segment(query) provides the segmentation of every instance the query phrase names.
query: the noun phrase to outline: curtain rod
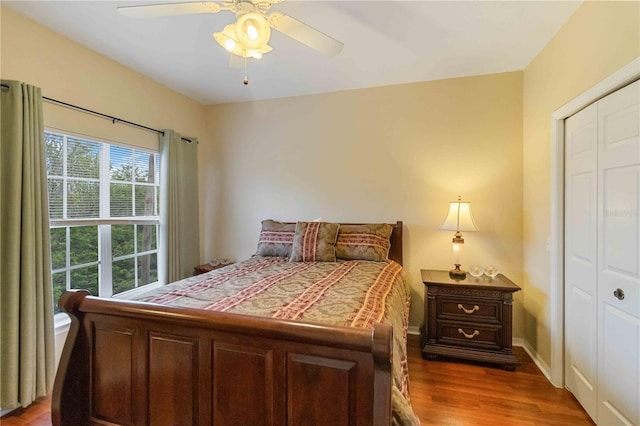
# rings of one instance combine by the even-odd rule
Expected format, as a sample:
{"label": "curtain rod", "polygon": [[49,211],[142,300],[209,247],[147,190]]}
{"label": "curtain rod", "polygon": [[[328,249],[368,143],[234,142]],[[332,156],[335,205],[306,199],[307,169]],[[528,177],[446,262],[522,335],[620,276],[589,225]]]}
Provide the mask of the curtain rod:
{"label": "curtain rod", "polygon": [[[43,100],[69,108],[81,111],[86,113],[95,115],[102,118],[110,120],[114,125],[118,122],[134,127],[140,128],[140,129],[157,133],[158,134],[164,135],[164,131],[156,129],[125,120],[78,106],[54,99],[42,95]],[[182,140],[191,143],[193,142],[190,138],[181,137]]]}
{"label": "curtain rod", "polygon": [[[68,108],[77,110],[100,117],[106,119],[110,120],[114,124],[118,122],[135,127],[139,128],[143,130],[154,132],[158,134],[164,135],[164,131],[156,129],[118,118],[116,117],[105,114],[81,107],[51,98],[42,95],[42,99],[48,102],[60,105]],[[192,144],[193,140],[185,137],[181,137],[182,140]],[[4,84],[0,85],[4,88],[9,89],[10,86]]]}

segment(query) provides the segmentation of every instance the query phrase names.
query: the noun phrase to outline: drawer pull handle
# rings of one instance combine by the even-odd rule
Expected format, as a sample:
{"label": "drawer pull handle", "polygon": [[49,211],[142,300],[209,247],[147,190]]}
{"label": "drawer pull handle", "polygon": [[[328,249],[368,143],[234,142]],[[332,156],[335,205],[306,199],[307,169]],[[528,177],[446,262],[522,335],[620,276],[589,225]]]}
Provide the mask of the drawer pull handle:
{"label": "drawer pull handle", "polygon": [[475,331],[471,334],[467,334],[463,329],[459,328],[458,329],[458,333],[463,335],[464,337],[468,339],[472,339],[480,334],[481,333],[477,330],[473,330]]}
{"label": "drawer pull handle", "polygon": [[465,313],[468,314],[472,314],[480,309],[478,305],[474,305],[472,309],[466,309],[462,304],[458,304],[457,307]]}

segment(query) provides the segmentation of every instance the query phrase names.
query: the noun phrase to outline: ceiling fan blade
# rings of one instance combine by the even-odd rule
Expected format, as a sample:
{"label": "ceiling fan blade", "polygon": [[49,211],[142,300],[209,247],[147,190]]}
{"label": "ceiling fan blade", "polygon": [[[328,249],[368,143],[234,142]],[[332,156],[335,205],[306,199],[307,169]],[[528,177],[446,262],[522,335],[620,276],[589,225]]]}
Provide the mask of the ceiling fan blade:
{"label": "ceiling fan blade", "polygon": [[341,52],[343,47],[343,43],[293,18],[280,12],[274,12],[269,15],[269,20],[271,27],[296,40],[328,56],[334,56]]}
{"label": "ceiling fan blade", "polygon": [[151,18],[167,16],[194,14],[217,13],[224,8],[219,4],[214,2],[191,2],[187,3],[172,3],[145,5],[117,7],[117,9],[121,14],[130,18]]}

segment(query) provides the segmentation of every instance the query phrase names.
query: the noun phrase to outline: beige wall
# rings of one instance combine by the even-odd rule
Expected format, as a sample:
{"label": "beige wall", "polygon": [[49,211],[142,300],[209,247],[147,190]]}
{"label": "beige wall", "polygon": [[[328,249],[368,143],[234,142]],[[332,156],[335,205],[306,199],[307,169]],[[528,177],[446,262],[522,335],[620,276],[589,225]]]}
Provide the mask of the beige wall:
{"label": "beige wall", "polygon": [[[185,135],[199,137],[202,146],[210,143],[205,130],[204,116],[205,110],[202,105],[67,38],[6,8],[0,8],[0,32],[1,38],[0,73],[2,79],[19,80],[42,88],[42,95],[144,125],[156,129],[171,128]],[[158,136],[154,133],[141,130],[47,103],[44,103],[44,120],[47,127],[148,148],[158,149]],[[200,182],[201,193],[206,202],[206,187],[209,182]],[[208,164],[204,163],[199,166],[206,168]]]}
{"label": "beige wall", "polygon": [[546,363],[550,363],[550,329],[561,324],[550,324],[549,252],[546,247],[546,240],[550,233],[550,168],[551,161],[550,130],[551,114],[566,103],[636,58],[640,55],[640,2],[585,2],[550,42],[524,70],[523,115],[524,196],[523,200],[524,272],[524,336]]}
{"label": "beige wall", "polygon": [[[423,286],[419,277],[420,268],[451,269],[451,232],[438,230],[448,210],[448,202],[459,194],[471,202],[480,232],[465,234],[466,246],[462,265],[494,263],[518,284],[522,278],[522,72],[508,73],[419,83],[248,103],[211,106],[207,108],[207,122],[216,146],[210,156],[219,170],[221,187],[213,190],[221,193],[219,229],[214,230],[213,252],[238,259],[246,258],[254,253],[262,219],[311,220],[320,217],[327,221],[368,222],[404,220],[405,225],[405,265],[414,292],[411,325],[418,326],[422,320]],[[515,336],[522,336],[521,299],[521,293],[515,303]]]}

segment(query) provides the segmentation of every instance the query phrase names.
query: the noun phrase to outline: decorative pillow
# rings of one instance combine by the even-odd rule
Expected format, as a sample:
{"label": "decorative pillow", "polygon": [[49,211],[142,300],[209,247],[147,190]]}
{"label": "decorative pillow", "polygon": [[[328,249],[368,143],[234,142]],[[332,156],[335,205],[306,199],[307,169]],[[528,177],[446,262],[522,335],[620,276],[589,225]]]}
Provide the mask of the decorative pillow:
{"label": "decorative pillow", "polygon": [[390,246],[390,236],[393,230],[393,226],[389,224],[365,224],[361,225],[341,225],[339,231],[336,246],[336,258],[346,260],[360,260],[385,261],[388,257]]}
{"label": "decorative pillow", "polygon": [[299,222],[296,224],[292,251],[289,261],[296,262],[302,261],[307,262],[336,262],[335,245],[340,224],[322,222]]}
{"label": "decorative pillow", "polygon": [[290,257],[292,249],[296,225],[293,223],[284,223],[271,220],[263,220],[256,255],[261,256]]}

